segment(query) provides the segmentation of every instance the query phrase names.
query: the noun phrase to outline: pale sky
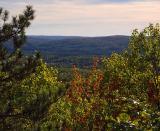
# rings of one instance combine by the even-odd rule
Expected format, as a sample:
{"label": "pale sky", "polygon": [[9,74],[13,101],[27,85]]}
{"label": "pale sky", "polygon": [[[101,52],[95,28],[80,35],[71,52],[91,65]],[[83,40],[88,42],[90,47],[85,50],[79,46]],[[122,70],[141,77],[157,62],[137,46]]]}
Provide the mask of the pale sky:
{"label": "pale sky", "polygon": [[68,35],[77,36],[96,36],[119,35],[130,35],[133,29],[137,28],[142,29],[150,23],[160,23],[160,0],[0,0],[0,6],[10,11],[10,14],[13,15],[20,13],[25,7],[25,6],[29,4],[33,6],[36,11],[36,17],[31,26],[27,32],[28,35],[65,35],[70,36]]}

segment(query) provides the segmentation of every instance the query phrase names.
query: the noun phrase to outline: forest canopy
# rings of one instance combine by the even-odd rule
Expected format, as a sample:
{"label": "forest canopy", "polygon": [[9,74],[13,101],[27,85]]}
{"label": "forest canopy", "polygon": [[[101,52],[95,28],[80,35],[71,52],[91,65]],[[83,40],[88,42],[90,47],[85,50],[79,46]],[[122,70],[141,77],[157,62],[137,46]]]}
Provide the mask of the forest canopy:
{"label": "forest canopy", "polygon": [[[44,130],[48,131],[53,130],[87,130],[85,131],[96,130],[158,130],[160,129],[160,28],[159,24],[151,24],[141,31],[135,30],[132,33],[128,48],[124,51],[120,53],[114,53],[109,57],[105,57],[100,60],[98,58],[94,58],[92,67],[88,70],[86,75],[83,75],[76,66],[72,66],[72,78],[67,84],[58,78],[58,70],[54,67],[47,65],[41,58],[39,52],[31,56],[25,56],[21,50],[21,46],[25,43],[26,37],[26,29],[30,26],[31,22],[34,18],[34,11],[32,6],[27,6],[23,13],[15,17],[10,20],[8,11],[0,8],[0,130],[33,130],[37,131]],[[12,52],[7,49],[5,45],[8,40],[12,41],[11,43],[14,48]]]}

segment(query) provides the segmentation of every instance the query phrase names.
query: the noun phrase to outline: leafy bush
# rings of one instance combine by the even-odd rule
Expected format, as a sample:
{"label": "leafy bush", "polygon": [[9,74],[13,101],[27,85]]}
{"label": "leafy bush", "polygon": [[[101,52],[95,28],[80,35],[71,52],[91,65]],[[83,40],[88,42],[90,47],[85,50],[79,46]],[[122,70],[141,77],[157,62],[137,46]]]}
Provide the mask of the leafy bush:
{"label": "leafy bush", "polygon": [[[160,41],[160,29],[158,23],[157,26],[151,25],[140,32],[134,30],[132,35],[130,39],[130,43],[128,49],[121,54],[112,53],[112,57],[103,59],[103,68],[99,69],[94,65],[88,77],[83,77],[76,67],[73,68],[73,78],[67,91],[65,96],[56,103],[56,106],[52,107],[51,112],[51,117],[54,122],[57,120],[56,129],[63,130],[61,129],[70,130],[137,130],[159,130],[160,124],[160,82],[159,77],[160,55],[159,57],[160,47],[159,45]],[[52,125],[49,126],[52,128]]]}

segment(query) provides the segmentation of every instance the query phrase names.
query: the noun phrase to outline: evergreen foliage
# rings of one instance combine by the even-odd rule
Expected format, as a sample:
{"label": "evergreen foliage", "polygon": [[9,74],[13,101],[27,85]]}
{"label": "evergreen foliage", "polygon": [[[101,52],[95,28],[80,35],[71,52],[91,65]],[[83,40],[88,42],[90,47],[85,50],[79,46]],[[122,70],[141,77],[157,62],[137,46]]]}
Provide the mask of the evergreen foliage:
{"label": "evergreen foliage", "polygon": [[[11,22],[8,22],[8,12],[0,9],[1,26],[0,29],[0,130],[28,130],[39,131],[44,130],[48,131],[56,130],[69,131],[74,130],[78,131],[85,130],[83,131],[126,130],[140,130],[156,131],[160,130],[160,29],[159,25],[150,25],[142,31],[134,30],[131,37],[129,46],[125,51],[120,54],[114,53],[108,58],[104,58],[100,60],[96,58],[90,71],[84,76],[76,66],[73,65],[72,80],[66,84],[58,80],[58,73],[56,69],[47,65],[39,58],[39,54],[29,57],[25,57],[20,50],[25,40],[25,30],[30,24],[34,17],[34,12],[31,6],[27,6],[27,7],[23,14],[16,17],[13,17]],[[5,47],[5,43],[9,40],[12,41],[14,49],[11,53]]]}
{"label": "evergreen foliage", "polygon": [[[60,96],[62,91],[58,90],[59,84],[56,77],[57,71],[51,68],[48,68],[46,64],[40,59],[39,53],[32,56],[24,56],[20,48],[24,43],[26,39],[25,30],[30,26],[31,22],[34,18],[34,11],[31,6],[27,6],[25,11],[21,14],[17,16],[12,18],[11,23],[9,20],[9,14],[7,10],[0,9],[0,65],[0,130],[19,130],[27,128],[32,129],[38,130],[38,124],[44,117],[47,113],[49,107],[50,107],[51,103],[55,102],[58,97],[58,93]],[[7,41],[11,41],[11,43],[15,50],[11,51],[7,50],[5,45]]]}

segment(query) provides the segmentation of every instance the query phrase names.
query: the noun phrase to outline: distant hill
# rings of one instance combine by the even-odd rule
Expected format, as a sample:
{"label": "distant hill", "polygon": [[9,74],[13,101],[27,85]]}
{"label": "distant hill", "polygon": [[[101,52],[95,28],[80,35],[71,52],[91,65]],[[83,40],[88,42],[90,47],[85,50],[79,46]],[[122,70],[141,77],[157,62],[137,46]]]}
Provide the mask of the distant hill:
{"label": "distant hill", "polygon": [[43,54],[47,54],[59,56],[82,56],[105,55],[109,55],[113,52],[119,52],[126,48],[128,45],[129,37],[127,36],[117,36],[97,37],[84,37],[56,36],[29,36],[27,42],[23,48],[24,51],[27,52],[33,52],[36,50],[40,51]]}
{"label": "distant hill", "polygon": [[60,59],[61,63],[65,62],[63,61],[67,62],[72,59],[72,62],[74,62],[74,60],[78,58],[79,59],[85,58],[86,61],[88,60],[86,58],[90,58],[94,56],[107,56],[111,55],[112,52],[120,52],[126,48],[127,48],[129,40],[129,36],[124,36],[116,35],[118,36],[114,36],[94,37],[90,37],[70,36],[28,36],[28,38],[25,45],[23,47],[24,52],[28,54],[32,53],[36,50],[41,52],[42,56],[46,59],[48,63],[55,63],[56,61],[58,64]]}

